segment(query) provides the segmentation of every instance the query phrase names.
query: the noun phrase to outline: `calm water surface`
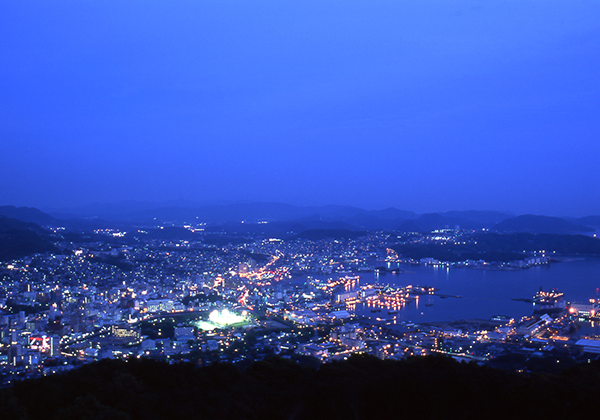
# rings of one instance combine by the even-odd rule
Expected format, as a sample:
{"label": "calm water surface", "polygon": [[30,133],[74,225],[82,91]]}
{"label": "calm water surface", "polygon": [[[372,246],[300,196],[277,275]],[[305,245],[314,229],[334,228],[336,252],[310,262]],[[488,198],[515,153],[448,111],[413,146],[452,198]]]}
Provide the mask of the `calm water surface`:
{"label": "calm water surface", "polygon": [[[401,274],[386,274],[378,276],[372,273],[358,273],[361,277],[360,285],[371,283],[388,284],[398,286],[414,285],[435,287],[440,294],[463,296],[459,298],[449,298],[443,299],[437,296],[424,296],[402,308],[396,315],[398,321],[426,322],[465,319],[488,319],[495,315],[505,315],[516,318],[533,314],[533,304],[511,300],[515,298],[531,298],[541,287],[545,290],[556,288],[565,293],[565,301],[584,302],[596,296],[596,288],[600,287],[600,259],[588,258],[579,260],[564,262],[511,271],[503,271],[423,266],[419,265],[399,265],[405,272]],[[371,317],[390,317],[385,309],[378,313],[372,313],[368,308],[358,306],[356,312]]]}

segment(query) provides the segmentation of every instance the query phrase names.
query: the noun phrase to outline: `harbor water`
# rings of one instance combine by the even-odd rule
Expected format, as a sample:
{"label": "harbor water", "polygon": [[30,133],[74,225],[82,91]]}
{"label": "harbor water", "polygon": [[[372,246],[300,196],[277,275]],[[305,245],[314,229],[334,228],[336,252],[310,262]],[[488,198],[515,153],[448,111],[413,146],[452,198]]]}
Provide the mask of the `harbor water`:
{"label": "harbor water", "polygon": [[358,286],[375,283],[394,286],[402,286],[413,285],[434,287],[439,295],[457,296],[461,298],[424,295],[406,305],[396,312],[390,313],[385,309],[374,313],[370,307],[358,305],[355,310],[357,314],[373,317],[387,318],[395,316],[397,321],[426,322],[446,321],[464,319],[488,319],[497,315],[503,315],[513,318],[517,318],[534,313],[532,303],[512,300],[517,299],[532,298],[540,288],[547,290],[555,288],[563,292],[566,302],[585,302],[597,296],[596,290],[600,285],[600,258],[582,258],[574,260],[514,270],[494,270],[437,266],[399,264],[399,268],[404,271],[399,274],[366,272],[355,273],[361,277]]}

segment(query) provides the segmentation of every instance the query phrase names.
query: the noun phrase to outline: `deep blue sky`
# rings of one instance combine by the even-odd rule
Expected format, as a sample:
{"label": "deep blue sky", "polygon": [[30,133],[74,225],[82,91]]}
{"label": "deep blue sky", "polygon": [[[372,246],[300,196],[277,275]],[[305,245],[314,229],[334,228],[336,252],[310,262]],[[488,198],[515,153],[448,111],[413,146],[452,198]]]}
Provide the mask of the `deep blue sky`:
{"label": "deep blue sky", "polygon": [[0,133],[2,157],[0,168],[0,203],[48,208],[127,200],[163,201],[180,198],[204,203],[218,201],[277,201],[295,204],[348,204],[373,209],[393,206],[420,212],[477,209],[509,210],[518,213],[580,216],[600,213],[600,1],[423,0],[383,1],[287,1],[224,0],[164,1],[20,0],[0,2]]}

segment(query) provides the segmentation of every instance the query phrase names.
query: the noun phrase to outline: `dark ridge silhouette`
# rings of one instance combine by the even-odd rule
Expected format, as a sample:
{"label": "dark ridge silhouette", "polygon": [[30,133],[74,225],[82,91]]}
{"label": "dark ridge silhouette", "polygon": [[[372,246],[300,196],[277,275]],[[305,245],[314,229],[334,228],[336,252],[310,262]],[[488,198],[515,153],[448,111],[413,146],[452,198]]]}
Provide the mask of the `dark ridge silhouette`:
{"label": "dark ridge silhouette", "polygon": [[574,220],[574,223],[578,225],[587,226],[600,227],[600,216],[589,216],[580,218]]}
{"label": "dark ridge silhouette", "polygon": [[499,232],[526,232],[535,233],[558,234],[567,234],[589,232],[594,231],[591,228],[578,225],[557,217],[542,216],[527,214],[504,220],[493,227],[493,230]]}
{"label": "dark ridge silhouette", "polygon": [[28,207],[0,206],[0,216],[3,216],[25,222],[29,222],[41,225],[55,225],[58,223],[57,219],[47,214],[36,208]]}
{"label": "dark ridge silhouette", "polygon": [[524,259],[527,255],[522,252],[527,252],[543,250],[550,254],[554,252],[563,255],[600,255],[600,239],[583,235],[567,235],[518,233],[502,234],[491,232],[473,234],[465,241],[472,240],[464,244],[459,245],[453,244],[407,244],[395,245],[391,247],[405,257],[416,259],[431,257],[443,261],[451,262],[482,259],[489,262],[505,262]]}
{"label": "dark ridge silhouette", "polygon": [[103,360],[69,372],[15,383],[11,388],[0,390],[0,401],[3,418],[24,419],[166,419],[181,418],[204,419],[387,419],[410,418],[426,419],[457,418],[465,419],[556,418],[594,418],[600,387],[600,361],[574,366],[553,374],[519,374],[474,363],[460,363],[446,356],[413,357],[401,361],[381,360],[371,356],[353,355],[346,361],[328,363],[318,367],[304,366],[288,359],[274,358],[256,362],[243,371],[229,364],[218,364],[199,368],[189,364],[168,364],[160,361],[134,359],[129,361]]}
{"label": "dark ridge silhouette", "polygon": [[38,253],[55,252],[60,252],[48,238],[48,232],[35,223],[25,222],[3,216],[0,216],[0,261],[4,261],[23,257]]}
{"label": "dark ridge silhouette", "polygon": [[539,234],[523,233],[501,234],[491,232],[489,233],[481,234],[477,236],[477,246],[481,249],[490,251],[499,250],[511,251],[515,252],[522,251],[535,251],[544,250],[548,252],[555,252],[560,254],[573,255],[600,255],[600,238],[596,238],[584,235],[554,234]]}

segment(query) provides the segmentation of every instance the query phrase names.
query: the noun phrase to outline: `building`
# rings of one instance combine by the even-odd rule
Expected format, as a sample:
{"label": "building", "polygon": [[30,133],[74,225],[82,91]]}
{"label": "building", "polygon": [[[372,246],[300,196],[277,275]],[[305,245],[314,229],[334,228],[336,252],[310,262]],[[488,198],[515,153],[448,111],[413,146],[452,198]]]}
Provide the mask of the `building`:
{"label": "building", "polygon": [[110,333],[113,337],[121,339],[126,339],[130,341],[135,341],[139,340],[140,336],[140,331],[129,326],[122,326],[112,325]]}
{"label": "building", "polygon": [[148,300],[146,304],[147,310],[149,313],[166,312],[171,312],[174,308],[174,301],[167,299],[155,299],[151,300]]}
{"label": "building", "polygon": [[600,354],[600,340],[588,339],[580,339],[575,344],[575,346],[581,348],[583,352],[598,354]]}
{"label": "building", "polygon": [[594,302],[595,303],[589,302],[591,303],[570,303],[568,306],[568,313],[573,316],[581,318],[590,318],[596,316],[598,313],[598,304]]}

